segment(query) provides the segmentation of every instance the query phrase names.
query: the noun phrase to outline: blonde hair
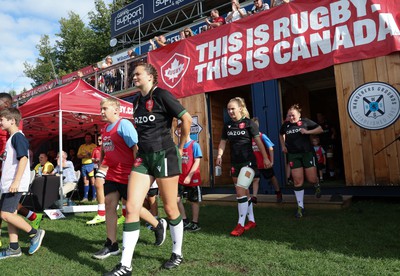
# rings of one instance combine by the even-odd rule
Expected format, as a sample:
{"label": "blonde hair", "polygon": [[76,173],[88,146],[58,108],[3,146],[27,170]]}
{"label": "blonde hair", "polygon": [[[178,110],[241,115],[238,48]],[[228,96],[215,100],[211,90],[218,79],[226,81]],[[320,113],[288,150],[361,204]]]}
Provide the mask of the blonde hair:
{"label": "blonde hair", "polygon": [[120,107],[120,101],[118,99],[111,97],[107,98],[103,98],[100,103],[100,106],[105,105],[103,104],[108,103],[115,106],[119,111]]}
{"label": "blonde hair", "polygon": [[289,107],[288,111],[293,110],[295,110],[299,112],[300,113],[301,113],[301,109],[299,104],[293,104],[293,105]]}
{"label": "blonde hair", "polygon": [[245,100],[243,98],[239,97],[234,97],[236,98],[232,98],[229,102],[229,103],[234,102],[236,102],[241,109],[242,107],[241,113],[242,117],[249,118],[250,118],[249,112],[248,111],[246,107]]}
{"label": "blonde hair", "polygon": [[[194,35],[191,29],[187,27],[185,28],[183,29],[185,30],[183,30],[185,38],[188,37],[194,36]],[[189,32],[189,35],[185,35],[187,34],[184,32]]]}

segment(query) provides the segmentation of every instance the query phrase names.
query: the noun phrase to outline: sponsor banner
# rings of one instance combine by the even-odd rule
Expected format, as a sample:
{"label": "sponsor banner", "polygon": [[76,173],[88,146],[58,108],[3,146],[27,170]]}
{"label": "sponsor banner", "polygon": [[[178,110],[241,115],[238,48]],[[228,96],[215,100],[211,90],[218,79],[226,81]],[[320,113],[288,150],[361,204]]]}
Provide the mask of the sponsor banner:
{"label": "sponsor banner", "polygon": [[315,1],[297,0],[287,5],[283,5],[217,28],[198,35],[166,46],[148,53],[148,61],[159,69],[159,86],[169,90],[178,97],[182,97],[254,83],[319,70],[336,64],[387,55],[400,49],[400,32],[399,28],[400,2],[389,0],[347,0],[333,1],[327,0]]}
{"label": "sponsor banner", "polygon": [[185,5],[198,0],[139,0],[128,5],[122,9],[116,12],[111,15],[111,37],[115,37],[119,35],[123,34],[138,26],[142,24],[146,23],[156,18],[167,14],[175,10],[179,10]]}
{"label": "sponsor banner", "polygon": [[[205,21],[198,21],[198,22],[187,26],[177,30],[167,33],[164,35],[168,43],[169,44],[180,41],[181,39],[180,35],[180,31],[187,27],[189,27],[192,31],[194,35],[195,36],[203,32],[203,27],[207,27]],[[135,48],[134,47],[134,51],[138,54],[144,54],[149,52],[152,51],[151,44],[146,40]],[[249,2],[251,3],[242,3],[240,8],[244,8],[247,12],[251,12],[251,11],[253,7],[253,2]],[[226,17],[227,15],[226,13],[221,16]]]}

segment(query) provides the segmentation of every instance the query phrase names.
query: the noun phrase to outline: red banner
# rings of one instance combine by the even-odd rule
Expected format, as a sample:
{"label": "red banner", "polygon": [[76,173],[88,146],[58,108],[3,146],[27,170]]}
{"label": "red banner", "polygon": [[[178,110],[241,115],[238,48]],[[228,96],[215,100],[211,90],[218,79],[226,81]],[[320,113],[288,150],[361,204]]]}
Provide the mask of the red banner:
{"label": "red banner", "polygon": [[338,1],[324,0],[319,1],[297,0],[287,5],[283,5],[197,35],[148,53],[148,61],[159,70],[159,86],[169,90],[179,98],[196,94],[229,88],[319,70],[336,64],[387,55],[400,49],[400,0],[342,0]]}

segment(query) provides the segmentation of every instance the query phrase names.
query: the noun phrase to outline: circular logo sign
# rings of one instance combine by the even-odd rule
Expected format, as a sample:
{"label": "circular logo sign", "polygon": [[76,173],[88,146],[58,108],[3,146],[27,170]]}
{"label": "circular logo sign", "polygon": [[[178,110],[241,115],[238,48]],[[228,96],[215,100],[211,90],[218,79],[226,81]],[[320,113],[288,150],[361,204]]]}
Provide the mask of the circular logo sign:
{"label": "circular logo sign", "polygon": [[386,83],[380,82],[371,82],[359,86],[351,95],[349,99],[347,108],[350,116],[354,123],[363,128],[371,130],[377,130],[385,128],[396,122],[400,115],[400,96],[398,91],[392,86]]}

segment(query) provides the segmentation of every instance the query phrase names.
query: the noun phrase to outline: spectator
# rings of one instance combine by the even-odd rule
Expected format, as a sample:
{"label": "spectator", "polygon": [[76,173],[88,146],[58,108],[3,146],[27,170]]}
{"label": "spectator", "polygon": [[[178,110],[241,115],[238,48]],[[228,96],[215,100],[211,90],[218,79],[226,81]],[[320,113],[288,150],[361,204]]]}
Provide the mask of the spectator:
{"label": "spectator", "polygon": [[[115,69],[111,69],[104,72],[105,92],[111,93],[113,92],[116,79],[116,73]],[[103,63],[101,68],[104,69],[113,65],[113,61],[111,56],[107,56],[104,63]]]}
{"label": "spectator", "polygon": [[64,197],[70,192],[74,190],[77,184],[77,181],[74,167],[72,162],[68,160],[67,159],[67,153],[64,151],[62,151],[61,167],[60,165],[59,154],[57,154],[57,165],[54,169],[51,174],[56,175],[54,174],[59,174],[61,170],[62,165],[63,186],[63,193]]}
{"label": "spectator", "polygon": [[102,141],[102,137],[100,134],[97,138],[97,142],[98,146],[93,150],[92,155],[92,161],[94,165],[95,175],[101,164],[101,153]]}
{"label": "spectator", "polygon": [[181,31],[180,34],[181,39],[185,39],[195,35],[193,34],[192,30],[188,27],[187,27]]}
{"label": "spectator", "polygon": [[47,155],[49,162],[50,162],[55,166],[57,165],[56,156],[57,155],[55,150],[53,149],[51,149],[47,151]]}
{"label": "spectator", "polygon": [[82,202],[88,201],[89,183],[92,187],[92,199],[96,199],[96,190],[94,184],[94,167],[92,159],[92,153],[96,146],[92,141],[92,135],[89,133],[85,133],[85,144],[81,145],[78,151],[77,157],[82,160],[82,165],[81,170],[83,178],[84,186],[84,196]]}
{"label": "spectator", "polygon": [[232,9],[233,10],[229,12],[225,20],[226,20],[226,23],[231,23],[240,19],[246,16],[246,10],[243,8],[241,8],[239,3],[238,0],[231,0]]}
{"label": "spectator", "polygon": [[127,53],[129,57],[129,58],[133,58],[137,56],[136,52],[132,49],[129,49],[127,52]]}
{"label": "spectator", "polygon": [[154,50],[161,47],[166,46],[168,43],[164,35],[161,35],[157,37],[156,35],[154,38],[154,42],[151,38],[149,41],[152,46],[153,51]]}
{"label": "spectator", "polygon": [[216,9],[212,9],[210,13],[212,22],[208,19],[210,18],[206,18],[205,21],[207,23],[208,27],[208,29],[211,29],[216,28],[224,24],[226,24],[224,17],[220,16],[219,15],[219,11]]}
{"label": "spectator", "polygon": [[271,6],[274,7],[280,6],[280,5],[289,3],[290,2],[295,1],[293,0],[271,0]]}
{"label": "spectator", "polygon": [[68,158],[74,165],[74,169],[76,170],[80,170],[81,165],[80,167],[81,161],[80,162],[79,158],[77,158],[76,154],[76,150],[72,148],[70,149],[69,150],[69,158]]}
{"label": "spectator", "polygon": [[267,3],[263,3],[263,0],[254,0],[254,5],[250,13],[251,14],[259,13],[259,12],[267,10],[270,8],[268,4]]}
{"label": "spectator", "polygon": [[54,165],[50,162],[48,161],[48,157],[46,153],[40,153],[39,158],[39,162],[34,168],[36,175],[40,176],[45,175],[49,175],[54,169]]}

